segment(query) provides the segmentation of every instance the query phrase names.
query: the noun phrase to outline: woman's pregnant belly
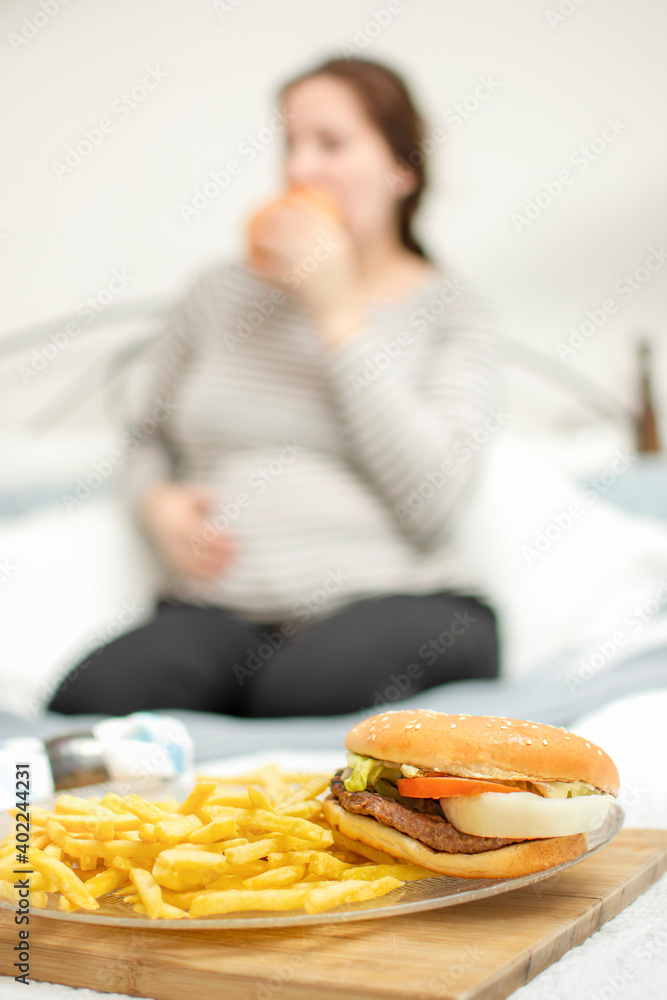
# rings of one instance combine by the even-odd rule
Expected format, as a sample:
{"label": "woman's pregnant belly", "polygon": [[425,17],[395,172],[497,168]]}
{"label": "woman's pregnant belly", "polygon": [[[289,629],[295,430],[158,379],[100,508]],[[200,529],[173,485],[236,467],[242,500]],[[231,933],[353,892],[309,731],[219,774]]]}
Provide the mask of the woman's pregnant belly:
{"label": "woman's pregnant belly", "polygon": [[233,607],[251,617],[274,621],[276,617],[305,618],[316,610],[320,615],[345,602],[346,594],[386,593],[404,584],[416,557],[414,551],[404,535],[389,502],[382,499],[371,486],[347,464],[336,457],[312,452],[294,443],[273,448],[237,451],[226,455],[207,486],[215,498],[206,521],[205,534],[226,533],[235,541],[235,556],[215,580],[195,587],[200,599]]}

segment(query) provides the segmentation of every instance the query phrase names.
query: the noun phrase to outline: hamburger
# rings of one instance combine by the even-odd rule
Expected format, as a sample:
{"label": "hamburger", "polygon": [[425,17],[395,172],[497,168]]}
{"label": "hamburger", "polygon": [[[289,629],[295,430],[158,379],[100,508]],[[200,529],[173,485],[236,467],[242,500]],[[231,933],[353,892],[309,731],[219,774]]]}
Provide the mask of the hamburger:
{"label": "hamburger", "polygon": [[249,260],[255,267],[261,270],[266,263],[266,255],[258,243],[262,229],[276,208],[284,204],[293,204],[296,197],[306,200],[308,204],[332,221],[342,222],[342,216],[340,208],[334,197],[325,189],[314,185],[298,184],[293,184],[278,196],[259,208],[249,219],[246,229],[246,234]]}
{"label": "hamburger", "polygon": [[598,746],[565,729],[526,720],[419,710],[395,710],[366,718],[351,729],[345,739],[348,766],[337,771],[330,782],[330,793],[323,801],[324,815],[344,843],[373,860],[383,860],[382,854],[419,865],[443,875],[464,878],[493,878],[514,877],[541,871],[581,856],[587,849],[587,833],[602,825],[619,791],[619,776],[613,760]]}

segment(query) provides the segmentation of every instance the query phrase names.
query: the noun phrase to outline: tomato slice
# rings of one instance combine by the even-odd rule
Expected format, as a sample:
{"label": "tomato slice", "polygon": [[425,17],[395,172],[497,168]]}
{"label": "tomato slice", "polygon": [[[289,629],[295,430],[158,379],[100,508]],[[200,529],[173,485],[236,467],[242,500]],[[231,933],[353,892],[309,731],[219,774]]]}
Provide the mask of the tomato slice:
{"label": "tomato slice", "polygon": [[405,797],[430,798],[436,798],[480,794],[486,792],[495,792],[508,793],[522,790],[481,779],[470,779],[448,776],[426,776],[420,777],[397,779],[398,792]]}

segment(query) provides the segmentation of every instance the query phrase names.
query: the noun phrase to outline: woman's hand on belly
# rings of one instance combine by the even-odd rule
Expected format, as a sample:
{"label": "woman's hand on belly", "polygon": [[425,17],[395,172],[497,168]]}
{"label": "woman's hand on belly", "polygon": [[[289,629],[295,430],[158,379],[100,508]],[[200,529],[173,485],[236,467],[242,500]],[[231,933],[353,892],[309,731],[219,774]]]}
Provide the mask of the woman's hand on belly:
{"label": "woman's hand on belly", "polygon": [[234,542],[230,536],[219,531],[206,521],[206,516],[212,505],[212,498],[208,492],[190,484],[165,482],[152,487],[148,491],[141,505],[140,515],[142,521],[168,566],[178,574],[202,580],[210,579],[220,574],[233,557],[235,550]]}

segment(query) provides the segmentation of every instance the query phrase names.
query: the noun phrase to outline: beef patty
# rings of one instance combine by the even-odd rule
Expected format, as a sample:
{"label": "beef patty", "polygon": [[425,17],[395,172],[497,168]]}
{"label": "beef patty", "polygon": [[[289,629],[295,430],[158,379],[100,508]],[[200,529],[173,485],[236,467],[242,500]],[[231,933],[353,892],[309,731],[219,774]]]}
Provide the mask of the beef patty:
{"label": "beef patty", "polygon": [[343,769],[337,771],[330,784],[332,794],[346,811],[369,816],[409,836],[435,850],[450,853],[474,854],[493,850],[525,839],[514,839],[476,836],[459,831],[443,816],[420,812],[379,793],[369,791],[347,792],[341,777]]}

